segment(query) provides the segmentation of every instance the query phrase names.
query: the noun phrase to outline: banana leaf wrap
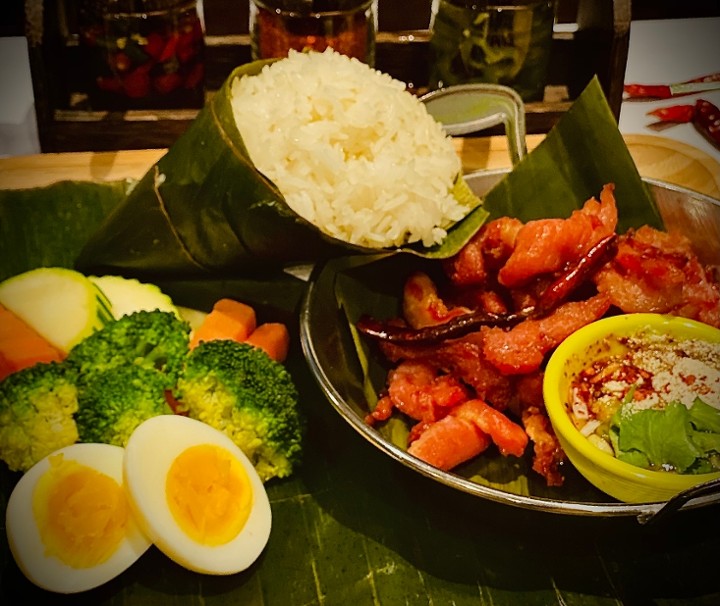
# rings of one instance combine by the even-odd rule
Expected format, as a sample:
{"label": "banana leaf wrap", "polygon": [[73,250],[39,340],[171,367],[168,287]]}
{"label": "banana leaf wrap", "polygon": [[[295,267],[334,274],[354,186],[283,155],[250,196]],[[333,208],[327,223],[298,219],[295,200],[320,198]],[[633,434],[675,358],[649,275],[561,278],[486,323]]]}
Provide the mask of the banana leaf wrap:
{"label": "banana leaf wrap", "polygon": [[[290,208],[277,187],[254,166],[238,129],[231,104],[231,89],[234,78],[257,75],[269,61],[256,61],[236,68],[188,128],[136,185],[91,237],[77,258],[76,268],[85,272],[122,273],[147,278],[213,275],[251,275],[295,264],[313,262],[344,254],[379,253],[378,249],[370,249],[344,242],[325,234]],[[470,209],[476,209],[463,220],[462,238],[447,238],[447,243],[433,249],[433,256],[454,254],[486,217],[477,199],[459,174],[452,193]],[[413,253],[422,254],[422,247],[410,246]],[[389,254],[402,249],[382,249]]]}

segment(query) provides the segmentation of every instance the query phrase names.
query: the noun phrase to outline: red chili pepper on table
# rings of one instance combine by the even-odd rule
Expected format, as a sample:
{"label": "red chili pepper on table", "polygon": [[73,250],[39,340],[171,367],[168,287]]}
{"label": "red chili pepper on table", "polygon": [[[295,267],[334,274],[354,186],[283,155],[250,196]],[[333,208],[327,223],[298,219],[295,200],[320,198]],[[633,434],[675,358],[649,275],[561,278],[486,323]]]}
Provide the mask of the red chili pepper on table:
{"label": "red chili pepper on table", "polygon": [[686,85],[699,84],[703,84],[720,83],[720,73],[710,74],[675,84],[665,85],[635,84],[628,84],[624,86],[624,92],[630,98],[661,99],[665,99],[692,94],[699,91],[693,90]]}
{"label": "red chili pepper on table", "polygon": [[657,118],[661,122],[665,122],[688,123],[693,121],[696,112],[695,105],[685,104],[659,108],[649,112],[648,115],[651,115]]}
{"label": "red chili pepper on table", "polygon": [[668,85],[655,85],[633,84],[628,84],[624,86],[624,91],[630,98],[654,98],[663,99],[670,98],[672,94]]}
{"label": "red chili pepper on table", "polygon": [[660,122],[687,123],[692,123],[699,132],[714,145],[720,149],[720,109],[708,101],[703,99],[698,99],[694,105],[679,105],[660,108],[647,113],[657,118]]}

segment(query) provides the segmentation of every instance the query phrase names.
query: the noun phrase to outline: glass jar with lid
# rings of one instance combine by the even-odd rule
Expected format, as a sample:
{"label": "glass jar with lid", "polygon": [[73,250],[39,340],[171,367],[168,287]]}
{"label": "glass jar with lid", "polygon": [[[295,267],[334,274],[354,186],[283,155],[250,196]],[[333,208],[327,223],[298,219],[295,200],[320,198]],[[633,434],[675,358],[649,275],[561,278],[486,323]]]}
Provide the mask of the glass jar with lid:
{"label": "glass jar with lid", "polygon": [[543,100],[546,75],[550,58],[557,0],[432,0],[430,53],[431,57],[430,88],[440,88],[457,84],[476,82],[500,84],[514,88],[526,102]]}
{"label": "glass jar with lid", "polygon": [[141,109],[198,108],[204,105],[204,34],[196,0],[113,0],[87,1],[83,3],[80,39],[90,58],[87,63],[92,79],[89,95],[92,109]]}

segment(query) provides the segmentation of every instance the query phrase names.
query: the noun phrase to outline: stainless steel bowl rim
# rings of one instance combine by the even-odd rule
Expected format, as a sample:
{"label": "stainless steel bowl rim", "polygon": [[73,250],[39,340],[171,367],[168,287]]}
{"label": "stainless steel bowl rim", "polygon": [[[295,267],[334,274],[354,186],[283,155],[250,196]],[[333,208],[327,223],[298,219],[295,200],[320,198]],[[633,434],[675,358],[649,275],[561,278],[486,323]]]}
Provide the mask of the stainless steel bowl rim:
{"label": "stainless steel bowl rim", "polygon": [[[637,503],[607,502],[590,502],[555,499],[511,493],[489,486],[479,484],[450,472],[443,471],[414,457],[385,439],[381,434],[367,424],[348,404],[334,386],[323,369],[318,363],[318,358],[310,332],[310,308],[314,293],[315,283],[311,281],[306,292],[300,315],[300,337],[304,356],[320,387],[333,406],[348,423],[365,439],[397,461],[427,477],[447,486],[493,501],[520,507],[554,513],[584,516],[636,516],[639,522],[646,523],[674,511],[705,506],[718,500],[718,486],[702,487],[688,490],[667,502]],[[720,200],[692,190],[656,179],[643,178],[644,183],[696,199],[702,200],[720,207]],[[498,179],[510,172],[509,168],[470,173],[465,177],[470,185],[477,179]]]}

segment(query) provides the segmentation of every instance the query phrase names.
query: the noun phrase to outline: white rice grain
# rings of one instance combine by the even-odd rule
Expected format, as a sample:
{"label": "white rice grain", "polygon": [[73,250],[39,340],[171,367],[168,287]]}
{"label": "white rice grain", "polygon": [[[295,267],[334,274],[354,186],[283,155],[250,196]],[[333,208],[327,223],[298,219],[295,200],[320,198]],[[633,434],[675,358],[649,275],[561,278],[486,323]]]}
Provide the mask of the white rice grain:
{"label": "white rice grain", "polygon": [[328,49],[322,53],[291,53],[287,58],[266,66],[257,76],[237,78],[232,84],[232,103],[235,119],[252,161],[258,170],[274,182],[292,209],[327,234],[347,242],[375,248],[398,246],[415,242],[430,246],[443,241],[448,227],[465,216],[471,209],[460,204],[450,192],[461,169],[460,160],[450,139],[417,98],[405,90],[405,84],[360,62]]}

